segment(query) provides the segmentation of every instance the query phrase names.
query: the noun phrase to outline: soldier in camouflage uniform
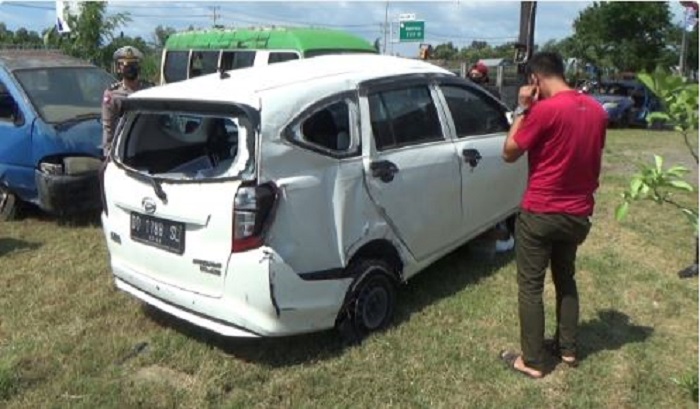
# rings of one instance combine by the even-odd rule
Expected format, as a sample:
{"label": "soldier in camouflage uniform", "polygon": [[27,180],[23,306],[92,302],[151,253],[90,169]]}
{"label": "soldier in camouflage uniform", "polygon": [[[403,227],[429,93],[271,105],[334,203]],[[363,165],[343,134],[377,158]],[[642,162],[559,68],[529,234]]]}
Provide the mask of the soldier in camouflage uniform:
{"label": "soldier in camouflage uniform", "polygon": [[114,64],[113,70],[118,74],[120,81],[113,83],[109,88],[104,91],[102,106],[102,117],[103,131],[102,146],[105,157],[109,154],[110,149],[121,111],[122,100],[134,92],[152,86],[152,84],[139,79],[139,63],[143,56],[139,50],[131,46],[125,46],[116,50],[113,56]]}

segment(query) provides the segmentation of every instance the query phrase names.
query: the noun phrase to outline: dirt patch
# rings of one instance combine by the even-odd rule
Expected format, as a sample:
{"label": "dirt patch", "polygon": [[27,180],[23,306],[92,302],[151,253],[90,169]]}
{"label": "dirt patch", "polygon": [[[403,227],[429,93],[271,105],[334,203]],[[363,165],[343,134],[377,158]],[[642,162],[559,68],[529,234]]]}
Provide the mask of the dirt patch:
{"label": "dirt patch", "polygon": [[146,383],[165,384],[177,389],[190,389],[195,382],[193,377],[185,373],[168,368],[156,365],[149,366],[139,369],[134,376],[133,381],[136,383]]}

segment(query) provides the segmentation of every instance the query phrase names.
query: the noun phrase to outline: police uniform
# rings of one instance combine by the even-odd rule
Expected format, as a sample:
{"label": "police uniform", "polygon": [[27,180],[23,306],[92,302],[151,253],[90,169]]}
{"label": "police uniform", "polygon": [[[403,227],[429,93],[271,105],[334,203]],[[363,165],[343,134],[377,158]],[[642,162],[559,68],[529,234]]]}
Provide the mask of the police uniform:
{"label": "police uniform", "polygon": [[[151,87],[153,84],[142,80],[138,80],[136,89],[127,88],[126,80],[121,80],[110,85],[104,92],[102,102],[102,121],[103,129],[102,146],[105,157],[109,152],[111,145],[121,112],[123,100],[131,94],[139,90]],[[137,64],[141,60],[142,55],[138,49],[130,46],[119,48],[114,54],[115,63],[121,63],[128,64],[133,63]],[[120,72],[119,64],[115,64],[115,71]]]}

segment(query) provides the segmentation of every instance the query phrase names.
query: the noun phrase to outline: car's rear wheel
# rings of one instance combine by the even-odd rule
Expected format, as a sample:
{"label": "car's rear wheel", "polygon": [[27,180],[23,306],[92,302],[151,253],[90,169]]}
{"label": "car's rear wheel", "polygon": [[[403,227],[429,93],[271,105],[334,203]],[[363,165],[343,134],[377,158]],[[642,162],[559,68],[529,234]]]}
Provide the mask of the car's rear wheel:
{"label": "car's rear wheel", "polygon": [[336,323],[336,327],[345,341],[351,343],[357,343],[371,333],[384,329],[391,323],[396,305],[396,287],[397,281],[391,265],[383,260],[367,259],[351,263],[348,267],[348,272],[351,276],[356,277],[347,294]]}
{"label": "car's rear wheel", "polygon": [[15,194],[5,187],[0,185],[0,221],[8,221],[13,220],[17,217],[18,200]]}

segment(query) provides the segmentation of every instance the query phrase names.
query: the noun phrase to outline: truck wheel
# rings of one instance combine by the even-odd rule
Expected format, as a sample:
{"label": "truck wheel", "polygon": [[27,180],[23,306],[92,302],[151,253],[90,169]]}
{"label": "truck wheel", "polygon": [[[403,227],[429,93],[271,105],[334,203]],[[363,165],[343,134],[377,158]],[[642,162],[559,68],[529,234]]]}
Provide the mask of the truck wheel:
{"label": "truck wheel", "polygon": [[356,278],[349,289],[337,320],[336,327],[345,341],[352,344],[358,343],[370,333],[384,329],[389,325],[393,317],[396,303],[396,279],[390,264],[382,260],[360,260],[348,266],[348,273]]}
{"label": "truck wheel", "polygon": [[18,201],[16,195],[4,186],[0,186],[0,221],[7,221],[14,220],[17,214]]}

